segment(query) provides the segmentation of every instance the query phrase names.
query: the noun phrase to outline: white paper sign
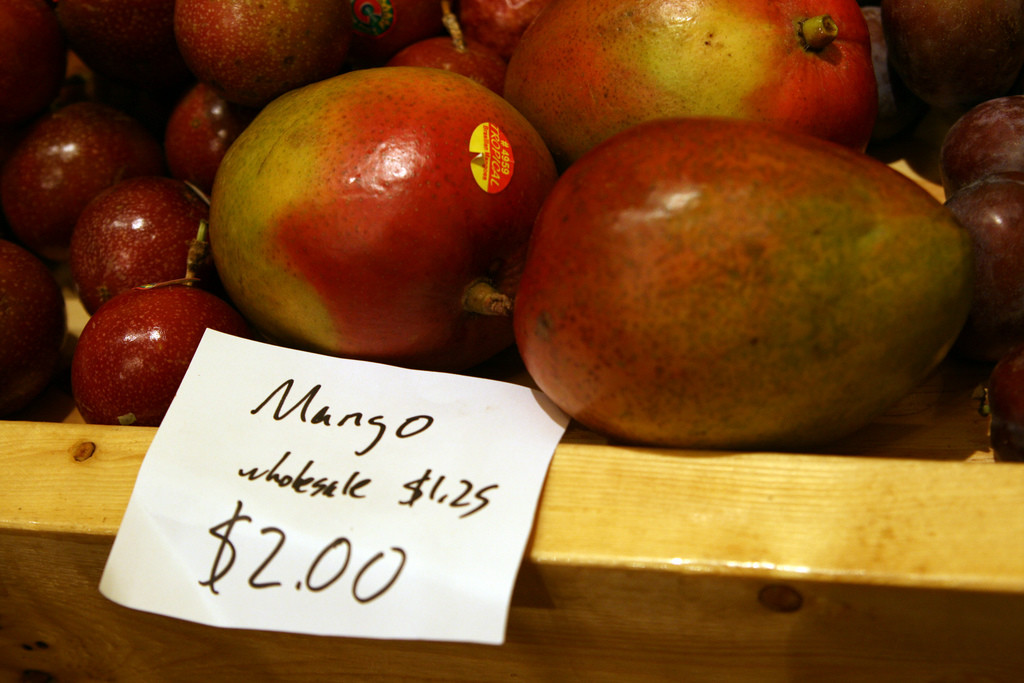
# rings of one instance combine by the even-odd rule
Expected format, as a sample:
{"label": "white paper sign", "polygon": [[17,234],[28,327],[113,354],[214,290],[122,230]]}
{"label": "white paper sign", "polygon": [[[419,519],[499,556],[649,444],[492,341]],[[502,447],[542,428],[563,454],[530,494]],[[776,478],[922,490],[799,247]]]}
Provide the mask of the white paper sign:
{"label": "white paper sign", "polygon": [[551,457],[569,419],[538,391],[508,383],[327,357],[244,340],[208,330],[146,456],[100,583],[104,596],[128,607],[216,626],[342,636],[503,643],[511,593]]}

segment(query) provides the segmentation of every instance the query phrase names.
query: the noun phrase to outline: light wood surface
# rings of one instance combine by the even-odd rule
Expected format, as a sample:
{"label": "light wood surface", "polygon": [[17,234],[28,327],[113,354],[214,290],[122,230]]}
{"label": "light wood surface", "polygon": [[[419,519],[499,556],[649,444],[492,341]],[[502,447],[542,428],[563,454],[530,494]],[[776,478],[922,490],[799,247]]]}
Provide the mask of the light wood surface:
{"label": "light wood surface", "polygon": [[[865,429],[817,454],[701,452],[619,447],[573,424],[555,453],[513,598],[504,646],[330,638],[207,627],[119,607],[98,594],[99,578],[154,429],[83,425],[64,386],[56,386],[18,420],[0,423],[0,681],[305,681],[309,680],[600,681],[624,680],[769,681],[1019,682],[1024,671],[1024,465],[994,462],[988,444],[988,419],[978,412],[978,393],[989,367],[949,360],[910,395]],[[932,154],[910,154],[921,145],[881,150],[879,156],[941,198]],[[515,354],[504,354],[481,371],[490,376],[529,383]],[[73,333],[88,319],[73,299],[68,308]],[[941,122],[925,122],[921,134],[933,139]]]}
{"label": "light wood surface", "polygon": [[[902,451],[883,439],[889,430],[881,430],[878,444],[889,456],[671,451],[574,442],[571,434],[558,447],[545,485],[530,556],[535,563],[638,567],[670,571],[877,583],[896,586],[1024,592],[1024,466],[991,462],[986,453],[963,448],[924,458],[916,437]],[[0,530],[113,537],[154,429],[6,421],[0,434],[0,464],[7,478]],[[974,416],[969,393],[962,390],[961,430],[983,433],[982,418]],[[863,445],[872,438],[868,432],[857,437]]]}

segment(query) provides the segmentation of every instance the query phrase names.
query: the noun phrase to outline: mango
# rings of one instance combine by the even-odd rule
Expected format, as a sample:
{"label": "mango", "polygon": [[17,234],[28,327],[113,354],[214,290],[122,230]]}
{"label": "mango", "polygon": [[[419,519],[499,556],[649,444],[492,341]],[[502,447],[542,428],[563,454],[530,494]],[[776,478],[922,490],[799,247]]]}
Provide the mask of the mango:
{"label": "mango", "polygon": [[877,87],[866,20],[854,0],[672,0],[561,0],[548,4],[525,31],[509,61],[503,95],[537,128],[562,169],[597,143],[641,121],[677,116],[724,116],[759,121],[841,143],[862,151],[866,148],[878,111]]}
{"label": "mango", "polygon": [[582,157],[560,177],[538,213],[515,303],[513,331],[527,370],[540,389],[573,418],[615,442],[699,449],[760,449],[802,451],[817,449],[866,425],[910,392],[943,360],[965,321],[971,302],[973,255],[969,235],[946,208],[916,183],[874,158],[834,143],[744,120],[694,117],[650,121],[617,134]]}
{"label": "mango", "polygon": [[209,231],[212,255],[225,292],[262,336],[277,344],[325,354],[454,373],[480,363],[514,344],[510,309],[535,216],[557,176],[554,162],[538,133],[505,99],[469,78],[443,69],[398,66],[358,69],[290,91],[267,105],[229,148],[216,173],[211,195]]}

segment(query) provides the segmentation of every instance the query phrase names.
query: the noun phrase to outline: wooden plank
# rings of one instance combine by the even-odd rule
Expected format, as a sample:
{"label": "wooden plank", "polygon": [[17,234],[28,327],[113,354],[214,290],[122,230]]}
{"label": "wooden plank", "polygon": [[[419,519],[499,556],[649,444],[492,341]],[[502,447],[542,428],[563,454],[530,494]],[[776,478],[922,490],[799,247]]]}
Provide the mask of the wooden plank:
{"label": "wooden plank", "polygon": [[[912,586],[1024,592],[1024,466],[954,461],[763,453],[686,452],[563,442],[557,449],[542,496],[531,557],[536,562],[604,566],[646,566],[683,571],[793,577]],[[154,429],[6,422],[0,435],[0,466],[7,475],[0,529],[114,535]]]}
{"label": "wooden plank", "polygon": [[528,561],[521,572],[509,620],[508,642],[500,647],[437,643],[343,639],[213,628],[125,609],[102,598],[96,588],[111,538],[85,533],[0,533],[0,672],[6,680],[32,680],[24,672],[43,672],[55,680],[181,681],[190,680],[245,681],[359,680],[369,676],[400,680],[698,680],[735,681],[850,680],[908,681],[973,680],[1014,683],[1024,668],[1024,650],[1018,646],[1024,624],[1024,598],[1018,594],[899,588],[838,582],[786,581],[778,591],[799,597],[795,613],[771,609],[757,596],[778,583],[752,577],[656,570],[649,567],[584,567],[565,559],[545,564]]}
{"label": "wooden plank", "polygon": [[548,479],[531,558],[541,563],[566,562],[576,565],[632,566],[723,575],[755,576],[770,580],[794,579],[1024,593],[1024,516],[1019,509],[1024,498],[1024,467],[945,462],[772,454],[667,453],[638,449],[566,446],[559,449]]}
{"label": "wooden plank", "polygon": [[128,502],[139,467],[157,429],[18,421],[0,423],[0,466],[8,475],[2,486],[3,496],[0,506],[0,529],[56,533],[64,532],[112,536],[116,531]]}
{"label": "wooden plank", "polygon": [[[371,641],[217,629],[129,610],[103,599],[95,587],[154,429],[0,422],[0,465],[5,473],[0,522],[0,673],[44,672],[58,680],[324,680],[346,680],[374,676],[405,679],[488,680],[663,680],[680,677],[729,681],[852,680],[910,681],[955,680],[1015,681],[1024,664],[1018,637],[1024,627],[1024,466],[993,462],[985,449],[985,424],[971,395],[980,375],[972,366],[947,365],[895,409],[836,450],[876,449],[882,456],[688,452],[610,446],[575,427],[556,451],[539,508],[535,530],[514,594],[506,646],[494,647],[438,643]],[[799,599],[795,612],[778,611],[787,601],[758,598],[770,586]]]}

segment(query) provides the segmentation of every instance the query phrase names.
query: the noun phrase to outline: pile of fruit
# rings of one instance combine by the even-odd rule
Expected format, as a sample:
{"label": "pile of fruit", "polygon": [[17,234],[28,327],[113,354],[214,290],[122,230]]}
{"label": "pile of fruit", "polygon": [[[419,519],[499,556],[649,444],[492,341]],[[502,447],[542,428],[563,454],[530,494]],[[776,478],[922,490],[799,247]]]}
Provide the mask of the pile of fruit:
{"label": "pile of fruit", "polygon": [[[1024,62],[1024,1],[885,0],[880,6],[848,0],[637,0],[291,0],[5,0],[0,18],[0,418],[17,418],[62,372],[87,423],[158,426],[206,328],[318,353],[446,372],[465,372],[514,346],[534,383],[581,424],[616,441],[685,448],[812,449],[856,431],[908,394],[951,353],[992,365],[993,439],[1024,420],[999,373],[1024,344],[1024,273],[1014,266],[1024,245],[1024,94],[1018,81]],[[945,204],[868,152],[908,133],[933,111],[954,122],[940,150]],[[65,272],[90,317],[69,356],[65,303],[55,272]],[[997,447],[997,456],[1013,460],[1023,444]]]}

